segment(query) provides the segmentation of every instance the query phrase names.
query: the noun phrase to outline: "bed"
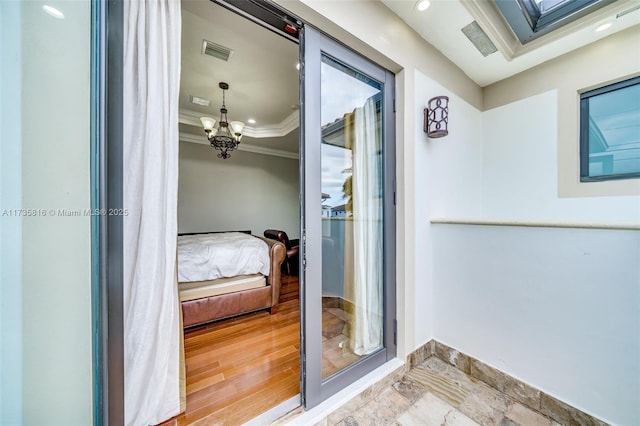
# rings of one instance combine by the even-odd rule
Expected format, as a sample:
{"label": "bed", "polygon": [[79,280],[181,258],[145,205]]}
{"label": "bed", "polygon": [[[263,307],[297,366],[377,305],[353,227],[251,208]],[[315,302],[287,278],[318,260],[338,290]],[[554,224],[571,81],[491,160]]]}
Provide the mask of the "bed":
{"label": "bed", "polygon": [[178,236],[178,284],[183,313],[183,324],[185,328],[200,325],[213,321],[268,308],[271,314],[277,311],[281,282],[281,265],[286,256],[286,249],[281,242],[257,236],[250,235],[249,231],[239,232],[184,234]]}

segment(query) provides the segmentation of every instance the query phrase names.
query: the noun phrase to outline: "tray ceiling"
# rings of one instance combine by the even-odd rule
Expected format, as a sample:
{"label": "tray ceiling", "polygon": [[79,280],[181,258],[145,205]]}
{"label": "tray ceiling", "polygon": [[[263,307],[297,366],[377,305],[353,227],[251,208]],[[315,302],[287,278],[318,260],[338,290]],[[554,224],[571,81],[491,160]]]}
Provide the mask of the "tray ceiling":
{"label": "tray ceiling", "polygon": [[[268,149],[282,150],[297,152],[298,104],[298,48],[297,44],[209,1],[186,0],[182,2],[182,56],[181,85],[179,101],[181,133],[203,138],[202,143],[207,143],[198,119],[202,115],[219,120],[223,92],[217,85],[222,81],[229,83],[230,87],[225,96],[229,120],[244,121],[246,128],[243,144],[258,145]],[[228,48],[233,51],[228,61],[202,54],[203,39]],[[208,107],[191,103],[191,96],[207,99],[211,102]],[[250,118],[256,120],[255,124],[247,123]],[[191,141],[196,141],[191,137],[185,137]],[[278,137],[285,137],[281,142]]]}

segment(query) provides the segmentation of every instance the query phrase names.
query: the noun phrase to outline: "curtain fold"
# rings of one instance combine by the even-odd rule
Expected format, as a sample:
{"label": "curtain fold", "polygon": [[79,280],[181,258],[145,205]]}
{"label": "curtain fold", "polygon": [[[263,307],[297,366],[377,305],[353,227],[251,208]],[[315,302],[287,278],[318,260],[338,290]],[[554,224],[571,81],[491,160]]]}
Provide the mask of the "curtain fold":
{"label": "curtain fold", "polygon": [[351,117],[345,117],[345,146],[352,148],[352,191],[351,198],[353,209],[352,221],[347,219],[345,226],[346,239],[345,250],[351,246],[353,254],[353,270],[348,272],[345,264],[345,282],[350,288],[345,288],[345,295],[353,296],[354,308],[350,323],[350,347],[356,355],[366,355],[382,347],[383,332],[382,291],[382,270],[383,230],[381,178],[382,174],[380,157],[381,153],[381,136],[379,130],[379,118],[376,112],[376,101],[373,97],[368,99],[362,108],[355,109]]}
{"label": "curtain fold", "polygon": [[178,414],[181,409],[181,355],[182,345],[176,264],[178,156],[178,101],[180,78],[181,5],[179,0],[149,0],[143,1],[125,0],[124,6],[124,206],[129,212],[124,221],[124,272],[123,307],[124,323],[125,425],[147,425],[159,423]]}

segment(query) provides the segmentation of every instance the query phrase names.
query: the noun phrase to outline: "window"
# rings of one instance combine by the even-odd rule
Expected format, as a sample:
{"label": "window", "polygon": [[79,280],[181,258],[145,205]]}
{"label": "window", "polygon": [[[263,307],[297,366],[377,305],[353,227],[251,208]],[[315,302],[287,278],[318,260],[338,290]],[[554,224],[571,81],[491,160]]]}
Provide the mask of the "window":
{"label": "window", "polygon": [[581,181],[597,181],[640,177],[640,77],[627,80],[583,93],[580,98],[580,157]]}
{"label": "window", "polygon": [[525,44],[543,35],[611,3],[616,0],[494,0],[498,8],[522,44]]}

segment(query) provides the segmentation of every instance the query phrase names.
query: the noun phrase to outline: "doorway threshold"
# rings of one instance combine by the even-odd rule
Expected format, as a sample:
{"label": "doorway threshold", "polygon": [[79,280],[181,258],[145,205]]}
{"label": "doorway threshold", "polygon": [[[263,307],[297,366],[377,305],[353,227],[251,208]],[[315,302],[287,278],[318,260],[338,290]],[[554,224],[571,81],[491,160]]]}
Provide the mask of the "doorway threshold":
{"label": "doorway threshold", "polygon": [[278,419],[281,418],[301,406],[301,395],[298,394],[293,397],[283,402],[258,416],[245,423],[244,426],[262,426],[271,424]]}
{"label": "doorway threshold", "polygon": [[[313,425],[321,421],[348,402],[357,397],[365,391],[377,384],[384,385],[389,380],[394,380],[400,375],[405,374],[405,363],[398,358],[394,358],[371,372],[327,399],[315,407],[306,411],[301,410],[297,410],[276,420],[273,425],[283,426],[286,425]],[[247,423],[253,425],[262,425],[270,423]]]}

